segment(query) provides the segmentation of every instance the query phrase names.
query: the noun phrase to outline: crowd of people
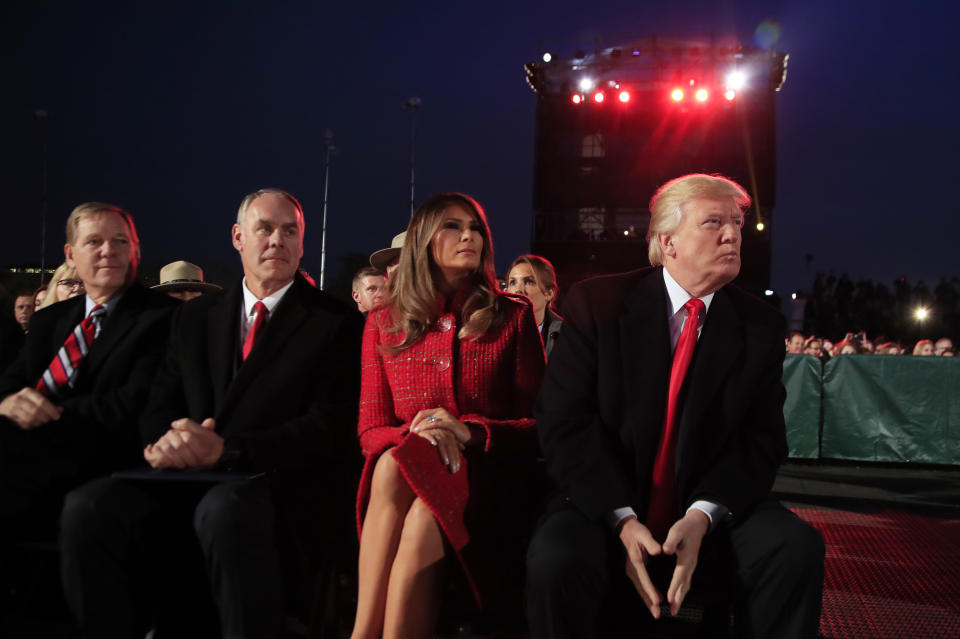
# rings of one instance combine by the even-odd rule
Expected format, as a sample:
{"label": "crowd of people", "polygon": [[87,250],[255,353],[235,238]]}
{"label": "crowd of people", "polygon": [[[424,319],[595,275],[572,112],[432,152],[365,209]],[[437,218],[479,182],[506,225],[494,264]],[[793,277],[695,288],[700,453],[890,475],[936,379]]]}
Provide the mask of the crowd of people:
{"label": "crowd of people", "polygon": [[[495,623],[527,625],[535,638],[608,636],[637,628],[636,601],[642,602],[648,623],[678,611],[692,587],[722,592],[745,633],[757,636],[816,637],[825,550],[818,533],[770,496],[774,474],[787,453],[780,374],[785,319],[765,304],[729,285],[739,272],[745,189],[723,177],[694,174],[665,183],[650,202],[649,269],[584,281],[570,288],[562,319],[556,308],[558,284],[550,261],[535,255],[517,256],[501,282],[494,269],[492,233],[482,206],[464,193],[442,193],[426,199],[388,248],[375,251],[353,280],[353,307],[317,289],[299,267],[306,224],[303,209],[293,194],[264,188],[242,198],[231,232],[244,277],[224,287],[204,282],[201,268],[182,260],[166,266],[152,290],[137,283],[140,243],[132,216],[114,205],[92,202],[75,207],[66,222],[65,262],[42,297],[52,301],[16,325],[17,336],[3,337],[4,369],[0,377],[0,495],[8,505],[7,524],[0,529],[0,574],[7,581],[19,543],[45,536],[57,538],[63,594],[80,636],[273,637],[290,636],[289,616],[309,580],[331,565],[356,577],[353,639],[431,637],[452,592]],[[42,292],[22,295],[30,312]]]}
{"label": "crowd of people", "polygon": [[840,355],[859,354],[933,356],[954,357],[956,353],[952,339],[948,337],[943,337],[936,340],[924,339],[919,340],[911,346],[906,346],[894,341],[890,341],[883,337],[872,340],[864,333],[847,333],[842,339],[834,343],[827,339],[814,335],[805,336],[801,332],[793,331],[785,338],[785,349],[787,354],[805,354],[814,356],[825,361]]}

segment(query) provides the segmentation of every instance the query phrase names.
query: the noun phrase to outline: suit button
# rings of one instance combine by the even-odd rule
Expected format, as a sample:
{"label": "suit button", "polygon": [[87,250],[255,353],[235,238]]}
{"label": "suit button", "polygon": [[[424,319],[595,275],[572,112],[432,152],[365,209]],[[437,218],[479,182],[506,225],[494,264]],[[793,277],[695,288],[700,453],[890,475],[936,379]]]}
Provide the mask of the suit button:
{"label": "suit button", "polygon": [[451,317],[447,316],[443,316],[438,319],[436,323],[436,327],[439,331],[443,332],[447,332],[452,328],[453,324]]}
{"label": "suit button", "polygon": [[435,361],[437,367],[439,371],[445,371],[449,368],[451,363],[449,358],[437,358]]}

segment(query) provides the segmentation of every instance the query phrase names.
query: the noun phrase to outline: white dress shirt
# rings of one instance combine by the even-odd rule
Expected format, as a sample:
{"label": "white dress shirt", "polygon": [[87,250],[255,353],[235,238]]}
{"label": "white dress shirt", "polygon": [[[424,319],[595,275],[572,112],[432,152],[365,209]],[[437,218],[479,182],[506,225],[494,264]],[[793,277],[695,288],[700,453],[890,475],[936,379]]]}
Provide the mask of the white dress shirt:
{"label": "white dress shirt", "polygon": [[283,296],[292,285],[293,280],[270,295],[262,299],[257,298],[249,289],[244,278],[242,285],[243,296],[241,312],[240,333],[240,344],[243,344],[252,326],[256,316],[254,309],[255,304],[259,301],[265,305],[270,316]]}

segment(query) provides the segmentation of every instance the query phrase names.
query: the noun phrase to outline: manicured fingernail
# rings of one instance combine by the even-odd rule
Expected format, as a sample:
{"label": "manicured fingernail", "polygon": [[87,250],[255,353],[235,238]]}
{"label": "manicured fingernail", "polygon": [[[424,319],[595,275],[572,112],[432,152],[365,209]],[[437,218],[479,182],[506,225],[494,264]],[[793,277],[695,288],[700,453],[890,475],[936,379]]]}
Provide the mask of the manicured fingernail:
{"label": "manicured fingernail", "polygon": [[461,464],[457,463],[455,465],[454,463],[453,472],[455,473],[459,471],[460,465]]}

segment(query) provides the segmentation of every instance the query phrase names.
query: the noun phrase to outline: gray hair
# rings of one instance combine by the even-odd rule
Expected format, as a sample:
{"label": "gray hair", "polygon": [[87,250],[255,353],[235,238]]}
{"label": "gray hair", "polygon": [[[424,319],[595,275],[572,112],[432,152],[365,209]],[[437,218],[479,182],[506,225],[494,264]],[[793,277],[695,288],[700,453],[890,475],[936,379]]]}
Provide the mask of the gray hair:
{"label": "gray hair", "polygon": [[263,195],[270,194],[285,198],[293,205],[297,213],[298,220],[302,235],[305,225],[304,215],[302,207],[297,199],[290,193],[281,189],[275,188],[265,188],[252,192],[244,197],[239,207],[237,215],[237,225],[243,226],[247,210],[257,198]]}

